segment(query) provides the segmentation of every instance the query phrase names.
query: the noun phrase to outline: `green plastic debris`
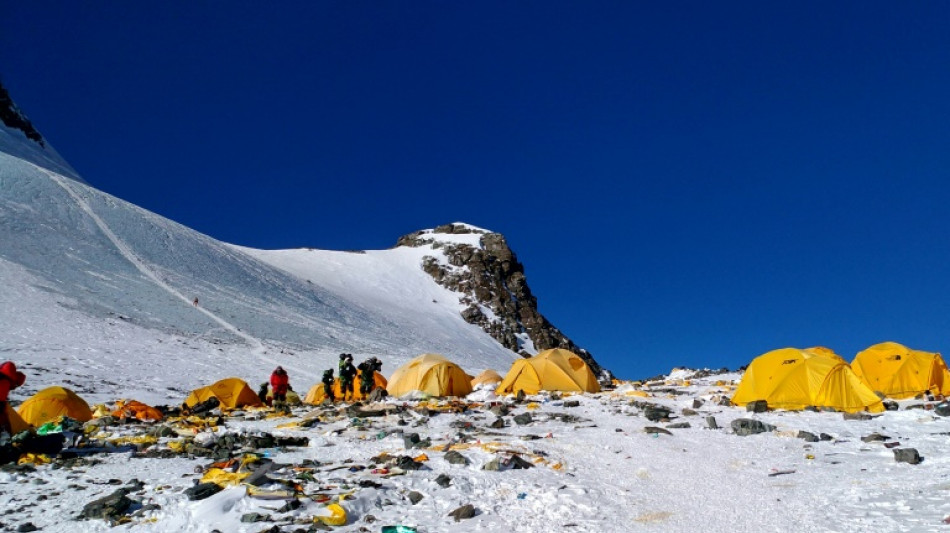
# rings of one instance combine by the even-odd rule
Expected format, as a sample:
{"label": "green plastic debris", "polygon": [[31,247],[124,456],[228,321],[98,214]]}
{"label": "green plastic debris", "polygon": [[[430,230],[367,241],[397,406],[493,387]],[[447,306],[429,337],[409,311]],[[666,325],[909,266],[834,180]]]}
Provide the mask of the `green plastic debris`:
{"label": "green plastic debris", "polygon": [[381,532],[382,533],[417,533],[417,529],[412,527],[401,525],[393,525],[389,526],[383,526]]}
{"label": "green plastic debris", "polygon": [[49,422],[42,425],[36,429],[36,433],[40,435],[45,435],[53,433],[63,433],[62,424],[59,422]]}

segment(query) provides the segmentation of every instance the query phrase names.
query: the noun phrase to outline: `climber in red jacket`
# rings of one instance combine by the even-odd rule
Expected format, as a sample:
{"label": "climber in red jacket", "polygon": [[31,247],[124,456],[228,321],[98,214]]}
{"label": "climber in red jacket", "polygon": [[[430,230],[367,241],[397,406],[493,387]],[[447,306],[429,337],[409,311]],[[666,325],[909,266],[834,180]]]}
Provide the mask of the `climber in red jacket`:
{"label": "climber in red jacket", "polygon": [[0,365],[0,431],[5,431],[12,434],[12,427],[9,419],[7,413],[9,392],[24,384],[26,378],[24,374],[17,370],[13,362],[8,361]]}
{"label": "climber in red jacket", "polygon": [[271,375],[270,380],[273,397],[274,406],[283,406],[286,401],[286,397],[289,387],[289,378],[287,372],[280,366],[278,366]]}

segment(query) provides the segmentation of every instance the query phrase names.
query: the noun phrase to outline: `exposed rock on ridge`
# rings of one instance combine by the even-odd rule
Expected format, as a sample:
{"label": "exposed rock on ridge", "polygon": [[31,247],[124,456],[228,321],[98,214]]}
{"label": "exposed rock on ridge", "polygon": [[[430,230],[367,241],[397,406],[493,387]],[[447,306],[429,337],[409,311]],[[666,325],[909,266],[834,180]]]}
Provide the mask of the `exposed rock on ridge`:
{"label": "exposed rock on ridge", "polygon": [[12,99],[4,86],[0,82],[0,119],[7,127],[19,130],[23,132],[27,138],[39,144],[40,146],[45,147],[45,142],[43,138],[26,116],[20,111]]}
{"label": "exposed rock on ridge", "polygon": [[[456,223],[439,226],[432,230],[424,230],[400,237],[396,246],[420,247],[428,246],[441,251],[445,259],[434,256],[425,256],[422,267],[440,285],[462,294],[460,301],[464,308],[461,313],[465,321],[479,326],[507,348],[528,357],[538,351],[553,348],[567,349],[581,356],[598,376],[602,374],[602,369],[589,352],[579,347],[537,311],[537,301],[527,284],[523,266],[509,247],[504,236],[465,224]],[[471,235],[470,239],[452,239],[451,235],[460,236]]]}

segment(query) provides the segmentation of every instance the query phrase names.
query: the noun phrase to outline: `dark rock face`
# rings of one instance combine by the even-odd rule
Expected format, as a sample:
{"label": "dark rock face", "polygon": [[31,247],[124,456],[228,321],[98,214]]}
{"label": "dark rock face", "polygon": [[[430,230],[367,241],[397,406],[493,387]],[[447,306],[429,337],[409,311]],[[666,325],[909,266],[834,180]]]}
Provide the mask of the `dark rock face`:
{"label": "dark rock face", "polygon": [[6,89],[0,82],[0,120],[8,127],[22,131],[26,137],[42,146],[46,146],[43,138],[33,125],[17,107]]}
{"label": "dark rock face", "polygon": [[[438,284],[463,294],[459,301],[467,307],[460,313],[466,321],[479,326],[505,347],[524,356],[529,356],[519,336],[527,336],[537,350],[560,348],[569,350],[581,356],[599,377],[603,371],[589,352],[579,347],[537,311],[537,301],[527,284],[523,266],[509,247],[503,235],[484,231],[460,224],[447,224],[430,231],[420,231],[401,237],[397,242],[397,246],[417,247],[430,246],[441,250],[448,259],[448,266],[429,255],[423,259],[423,268]],[[440,241],[435,234],[480,234],[480,247]],[[488,309],[495,317],[490,319],[483,310]]]}

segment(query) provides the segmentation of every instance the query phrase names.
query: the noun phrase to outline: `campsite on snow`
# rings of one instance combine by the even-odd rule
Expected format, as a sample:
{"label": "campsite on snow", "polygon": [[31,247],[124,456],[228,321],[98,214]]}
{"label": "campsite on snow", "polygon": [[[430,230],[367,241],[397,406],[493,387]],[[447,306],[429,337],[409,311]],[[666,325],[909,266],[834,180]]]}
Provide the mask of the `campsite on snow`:
{"label": "campsite on snow", "polygon": [[[931,531],[948,527],[950,478],[946,466],[950,379],[942,356],[888,342],[870,347],[850,363],[827,348],[781,349],[753,358],[744,372],[675,369],[666,376],[631,383],[592,370],[590,361],[567,350],[537,350],[527,335],[518,341],[537,354],[523,359],[462,316],[464,294],[436,283],[422,264],[440,265],[440,275],[466,279],[448,255],[464,247],[479,249],[489,232],[461,224],[420,232],[418,245],[362,254],[309,250],[259,253],[226,245],[84,185],[51,150],[8,127],[0,128],[0,222],[3,226],[0,316],[8,377],[0,379],[12,387],[5,411],[12,430],[1,438],[0,527],[10,531],[192,531],[196,532],[401,531]],[[366,374],[323,375],[368,358],[380,354]],[[147,308],[128,299],[130,284],[149,295]],[[266,379],[279,364],[288,370],[276,390]],[[427,345],[461,357],[424,354]],[[126,314],[103,312],[107,305],[125,305]],[[420,331],[440,331],[438,338],[411,334]],[[335,394],[331,402],[321,375]]]}
{"label": "campsite on snow", "polygon": [[942,353],[950,336],[948,139],[950,135],[950,3],[465,2],[6,2],[0,10],[0,418],[0,532],[95,533],[573,533],[950,532],[950,370]]}

